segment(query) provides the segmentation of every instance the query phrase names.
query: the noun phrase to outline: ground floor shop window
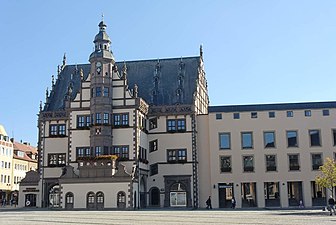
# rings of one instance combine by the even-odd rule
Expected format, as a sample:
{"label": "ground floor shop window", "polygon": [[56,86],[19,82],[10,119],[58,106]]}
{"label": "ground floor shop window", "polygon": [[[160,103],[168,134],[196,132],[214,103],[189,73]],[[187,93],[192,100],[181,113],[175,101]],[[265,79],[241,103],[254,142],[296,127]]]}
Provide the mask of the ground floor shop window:
{"label": "ground floor shop window", "polygon": [[311,181],[311,187],[312,201],[312,205],[315,206],[325,206],[327,201],[326,200],[326,190],[325,188],[318,185],[317,185],[315,181]]}
{"label": "ground floor shop window", "polygon": [[218,188],[219,208],[229,208],[232,206],[231,202],[234,195],[233,190],[233,183],[218,183]]}
{"label": "ground floor shop window", "polygon": [[301,181],[297,181],[295,182],[289,182],[287,183],[288,189],[288,198],[289,206],[303,206],[304,203],[303,202],[302,184],[302,182]]}
{"label": "ground floor shop window", "polygon": [[176,183],[172,185],[170,191],[170,206],[173,207],[183,207],[187,206],[187,195],[185,187],[180,183]]}
{"label": "ground floor shop window", "polygon": [[253,182],[249,183],[241,183],[242,202],[242,207],[257,207],[257,197],[256,188],[256,184],[255,182],[251,183]]}
{"label": "ground floor shop window", "polygon": [[280,194],[279,182],[265,182],[264,185],[265,207],[279,207],[280,205]]}
{"label": "ground floor shop window", "polygon": [[49,207],[53,208],[57,208],[60,207],[60,196],[59,185],[56,185],[52,187],[49,192]]}
{"label": "ground floor shop window", "polygon": [[73,209],[74,205],[74,197],[73,193],[70,192],[66,194],[65,197],[66,204],[65,207],[67,209]]}
{"label": "ground floor shop window", "polygon": [[25,207],[36,207],[36,194],[26,194],[25,197]]}

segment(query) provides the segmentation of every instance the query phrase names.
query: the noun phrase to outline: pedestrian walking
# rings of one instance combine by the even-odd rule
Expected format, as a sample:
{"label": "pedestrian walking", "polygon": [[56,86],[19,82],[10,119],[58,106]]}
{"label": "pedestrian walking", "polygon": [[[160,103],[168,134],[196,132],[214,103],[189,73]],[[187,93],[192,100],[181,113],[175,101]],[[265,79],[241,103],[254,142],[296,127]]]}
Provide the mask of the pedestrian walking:
{"label": "pedestrian walking", "polygon": [[231,208],[235,209],[236,205],[236,201],[234,197],[232,197],[231,202],[232,206],[231,204]]}
{"label": "pedestrian walking", "polygon": [[330,217],[332,214],[333,211],[335,216],[336,215],[335,208],[335,201],[333,197],[334,196],[330,196],[330,198],[328,200],[328,205],[330,213]]}
{"label": "pedestrian walking", "polygon": [[210,195],[206,202],[206,206],[207,204],[206,209],[212,209],[211,197]]}

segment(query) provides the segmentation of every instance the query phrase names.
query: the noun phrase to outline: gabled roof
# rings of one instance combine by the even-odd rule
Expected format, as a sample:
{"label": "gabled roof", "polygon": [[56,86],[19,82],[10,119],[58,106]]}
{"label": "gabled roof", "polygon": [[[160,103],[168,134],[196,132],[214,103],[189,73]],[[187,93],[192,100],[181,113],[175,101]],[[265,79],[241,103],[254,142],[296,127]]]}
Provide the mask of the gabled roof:
{"label": "gabled roof", "polygon": [[[33,154],[37,154],[37,148],[29,145],[17,142],[14,142],[13,145],[14,150],[13,157],[13,158],[21,160],[33,162],[37,162],[37,159],[33,159],[28,155]],[[21,157],[17,155],[17,151],[21,151],[24,152],[24,156],[22,157]]]}
{"label": "gabled roof", "polygon": [[314,102],[292,103],[286,103],[264,104],[242,105],[233,105],[213,106],[209,106],[208,111],[209,113],[220,112],[237,112],[258,111],[270,111],[285,110],[316,109],[321,109],[336,108],[336,103],[335,101],[331,101],[329,102]]}
{"label": "gabled roof", "polygon": [[[136,83],[138,87],[138,96],[142,98],[148,103],[152,105],[193,104],[193,95],[196,90],[196,81],[198,74],[198,70],[200,58],[198,55],[194,57],[174,58],[163,59],[117,62],[116,64],[121,77],[124,63],[127,65],[127,77],[129,89],[132,89]],[[80,64],[78,65],[66,65],[60,74],[51,93],[48,102],[43,111],[55,111],[64,109],[64,99],[67,93],[69,85],[72,84],[72,94],[71,99],[74,99],[80,88],[80,70],[83,69],[84,79],[87,79],[88,75],[90,72],[90,64]],[[180,99],[177,94],[178,89],[181,96]],[[158,98],[153,98],[155,94]]]}

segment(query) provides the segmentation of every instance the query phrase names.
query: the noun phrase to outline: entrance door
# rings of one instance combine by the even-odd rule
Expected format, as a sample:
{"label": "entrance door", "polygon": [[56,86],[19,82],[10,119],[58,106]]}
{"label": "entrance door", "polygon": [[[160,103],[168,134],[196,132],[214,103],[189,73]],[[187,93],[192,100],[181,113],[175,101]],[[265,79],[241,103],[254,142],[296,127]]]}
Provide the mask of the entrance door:
{"label": "entrance door", "polygon": [[150,205],[153,206],[159,206],[160,204],[160,193],[159,189],[155,187],[154,189],[153,187],[150,191]]}
{"label": "entrance door", "polygon": [[289,204],[289,206],[298,206],[300,205],[300,201],[303,201],[302,184],[301,180],[296,182],[288,182],[287,187],[288,185],[288,194],[289,200],[288,198]]}
{"label": "entrance door", "polygon": [[25,197],[25,206],[28,207],[36,207],[36,194],[26,194]]}
{"label": "entrance door", "polygon": [[233,192],[233,183],[220,183],[218,184],[219,200],[219,208],[227,208],[231,207],[231,201],[234,193]]}
{"label": "entrance door", "polygon": [[172,185],[170,191],[170,206],[173,207],[186,207],[187,205],[187,193],[184,186],[180,183],[176,183]]}

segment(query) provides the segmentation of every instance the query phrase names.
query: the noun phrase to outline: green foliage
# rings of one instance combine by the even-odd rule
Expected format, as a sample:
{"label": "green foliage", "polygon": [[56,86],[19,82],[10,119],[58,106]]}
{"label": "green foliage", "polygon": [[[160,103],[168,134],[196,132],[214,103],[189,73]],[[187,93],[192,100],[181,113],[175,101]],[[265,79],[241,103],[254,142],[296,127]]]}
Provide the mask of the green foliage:
{"label": "green foliage", "polygon": [[323,187],[328,188],[333,194],[333,188],[336,187],[336,162],[330,158],[326,158],[325,162],[319,169],[321,173],[320,174],[316,176],[315,180],[317,184]]}

